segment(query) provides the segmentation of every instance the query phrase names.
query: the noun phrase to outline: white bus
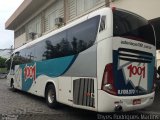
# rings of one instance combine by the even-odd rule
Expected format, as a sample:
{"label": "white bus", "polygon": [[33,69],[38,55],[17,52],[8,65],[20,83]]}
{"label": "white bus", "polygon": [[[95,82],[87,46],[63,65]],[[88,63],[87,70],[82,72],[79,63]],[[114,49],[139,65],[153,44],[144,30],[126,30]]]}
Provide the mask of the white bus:
{"label": "white bus", "polygon": [[73,107],[78,108],[101,112],[127,111],[139,109],[146,107],[152,104],[154,99],[154,80],[155,58],[156,51],[154,30],[150,24],[143,18],[133,13],[119,9],[103,8],[88,14],[76,20],[61,28],[39,38],[17,49],[13,52],[10,72],[8,76],[8,82],[10,87],[31,93],[38,96],[44,97],[49,107],[57,107],[57,103],[65,104]]}

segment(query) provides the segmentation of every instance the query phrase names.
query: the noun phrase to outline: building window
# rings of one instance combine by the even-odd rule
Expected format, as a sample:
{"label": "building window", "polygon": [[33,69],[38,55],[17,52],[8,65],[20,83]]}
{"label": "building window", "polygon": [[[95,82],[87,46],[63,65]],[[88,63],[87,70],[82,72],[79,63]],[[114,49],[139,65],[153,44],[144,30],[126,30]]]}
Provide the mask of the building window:
{"label": "building window", "polygon": [[55,11],[51,13],[47,16],[46,20],[47,18],[48,23],[46,24],[48,24],[47,27],[48,25],[47,31],[55,28],[55,20],[58,16],[58,11]]}
{"label": "building window", "polygon": [[45,32],[52,30],[56,28],[55,21],[55,19],[59,17],[63,18],[64,16],[64,2],[63,4],[64,0],[57,0],[57,1],[45,10],[44,12],[45,16],[44,14],[45,18],[45,24],[44,22],[45,26]]}
{"label": "building window", "polygon": [[[35,33],[33,34],[37,36],[37,37],[40,36],[41,32],[41,17],[39,16],[37,17],[31,21],[30,21],[26,27],[27,33],[27,40],[28,40],[32,39],[30,35],[30,33]],[[36,38],[35,36],[33,37]]]}
{"label": "building window", "polygon": [[93,8],[102,3],[106,4],[105,3],[105,0],[69,0],[69,5],[68,3],[69,7],[68,5],[69,9],[69,19],[71,19],[81,14],[82,14],[87,11]]}
{"label": "building window", "polygon": [[106,23],[105,25],[106,21],[106,16],[102,16],[101,21],[99,32],[103,31],[106,27]]}

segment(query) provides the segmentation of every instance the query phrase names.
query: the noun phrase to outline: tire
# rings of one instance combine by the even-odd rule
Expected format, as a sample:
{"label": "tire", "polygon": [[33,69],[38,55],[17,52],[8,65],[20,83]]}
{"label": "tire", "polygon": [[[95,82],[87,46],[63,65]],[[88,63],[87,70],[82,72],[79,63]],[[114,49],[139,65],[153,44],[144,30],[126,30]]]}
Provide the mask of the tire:
{"label": "tire", "polygon": [[16,90],[14,86],[14,80],[12,78],[10,85],[12,91],[15,92]]}
{"label": "tire", "polygon": [[52,84],[51,84],[47,86],[45,94],[45,97],[47,105],[51,108],[57,108],[58,102],[57,104],[56,93],[55,86]]}

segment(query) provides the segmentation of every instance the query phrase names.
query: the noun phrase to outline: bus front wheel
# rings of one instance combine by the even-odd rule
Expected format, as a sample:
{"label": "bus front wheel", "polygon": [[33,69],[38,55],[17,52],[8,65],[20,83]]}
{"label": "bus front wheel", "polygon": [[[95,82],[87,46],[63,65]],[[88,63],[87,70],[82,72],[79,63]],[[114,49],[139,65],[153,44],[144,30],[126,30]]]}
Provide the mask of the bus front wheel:
{"label": "bus front wheel", "polygon": [[11,81],[10,86],[12,91],[15,92],[16,90],[14,86],[14,80],[12,78]]}
{"label": "bus front wheel", "polygon": [[47,86],[45,97],[47,105],[51,108],[56,108],[57,106],[56,92],[55,87],[55,86],[51,84]]}

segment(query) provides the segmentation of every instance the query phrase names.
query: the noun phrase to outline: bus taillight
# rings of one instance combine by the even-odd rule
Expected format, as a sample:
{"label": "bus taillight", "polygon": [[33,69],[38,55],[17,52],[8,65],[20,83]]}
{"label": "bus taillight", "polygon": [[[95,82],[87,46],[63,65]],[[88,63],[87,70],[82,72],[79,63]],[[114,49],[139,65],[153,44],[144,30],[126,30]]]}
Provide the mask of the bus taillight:
{"label": "bus taillight", "polygon": [[116,9],[116,7],[112,7],[112,11],[115,11]]}
{"label": "bus taillight", "polygon": [[104,91],[113,95],[117,95],[117,90],[115,89],[113,75],[113,64],[111,63],[109,64],[107,64],[104,71],[102,84],[101,89]]}

